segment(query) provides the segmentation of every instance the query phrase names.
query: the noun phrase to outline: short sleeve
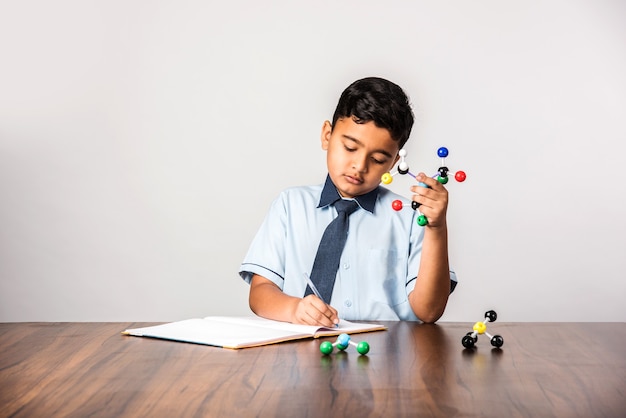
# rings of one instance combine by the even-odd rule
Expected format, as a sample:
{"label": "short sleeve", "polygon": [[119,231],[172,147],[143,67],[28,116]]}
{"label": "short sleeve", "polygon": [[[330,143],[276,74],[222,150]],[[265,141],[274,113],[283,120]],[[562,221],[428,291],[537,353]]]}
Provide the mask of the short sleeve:
{"label": "short sleeve", "polygon": [[284,271],[286,251],[286,233],[287,217],[284,192],[280,194],[274,201],[250,246],[246,255],[240,267],[239,274],[246,282],[250,283],[253,275],[257,274],[270,280],[276,284],[279,288],[283,289],[285,273]]}

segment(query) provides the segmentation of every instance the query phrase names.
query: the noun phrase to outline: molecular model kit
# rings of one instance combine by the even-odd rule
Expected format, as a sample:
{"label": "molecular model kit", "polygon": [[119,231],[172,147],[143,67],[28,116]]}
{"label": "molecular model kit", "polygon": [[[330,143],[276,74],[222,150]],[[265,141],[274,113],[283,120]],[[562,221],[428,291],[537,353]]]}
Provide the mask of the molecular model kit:
{"label": "molecular model kit", "polygon": [[[393,177],[398,174],[403,175],[407,174],[415,179],[416,179],[416,175],[410,172],[408,163],[406,161],[407,151],[403,149],[399,151],[400,160],[397,166],[397,171],[391,173],[389,172],[382,175],[381,182],[386,185],[390,184],[393,180]],[[441,159],[441,165],[436,174],[431,177],[436,178],[438,182],[444,185],[448,183],[450,171],[446,165],[445,160],[449,153],[448,149],[445,147],[441,147],[437,150],[437,154]],[[419,213],[417,220],[417,222],[420,226],[424,226],[428,224],[428,220],[418,209],[420,204],[412,200],[411,204],[411,208]],[[466,173],[463,171],[456,171],[453,176],[457,182],[462,182],[466,180]],[[394,200],[392,203],[392,208],[397,211],[402,210],[405,205],[401,200]],[[428,187],[427,185],[418,181],[418,185],[424,187]]]}
{"label": "molecular model kit", "polygon": [[362,355],[366,355],[369,351],[370,347],[368,343],[364,341],[357,343],[353,342],[348,334],[342,332],[338,337],[335,343],[331,343],[330,341],[325,341],[320,344],[320,350],[323,354],[328,355],[333,352],[334,347],[338,347],[338,350],[343,351],[347,349],[351,345],[355,346],[358,353]]}
{"label": "molecular model kit", "polygon": [[497,314],[494,310],[490,310],[485,313],[485,317],[484,321],[480,321],[475,323],[473,327],[473,331],[468,332],[462,339],[462,344],[464,347],[469,349],[474,347],[478,340],[478,335],[486,334],[490,339],[492,346],[499,348],[503,345],[504,341],[500,335],[493,335],[493,336],[486,332],[488,322],[495,322],[497,318]]}

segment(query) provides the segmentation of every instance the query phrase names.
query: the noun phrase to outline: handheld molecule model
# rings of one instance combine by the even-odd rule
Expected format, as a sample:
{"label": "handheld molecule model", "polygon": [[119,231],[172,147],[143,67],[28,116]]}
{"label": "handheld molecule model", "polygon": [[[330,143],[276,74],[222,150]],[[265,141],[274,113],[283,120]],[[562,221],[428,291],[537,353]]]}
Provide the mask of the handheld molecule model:
{"label": "handheld molecule model", "polygon": [[[408,164],[405,159],[407,154],[406,150],[403,149],[399,151],[400,161],[397,166],[397,170],[393,173],[386,173],[382,175],[381,182],[386,185],[390,184],[393,180],[393,177],[398,174],[403,175],[407,174],[415,179],[417,176],[410,172]],[[431,177],[436,179],[442,184],[447,184],[449,180],[449,169],[446,165],[445,160],[449,153],[448,149],[445,147],[440,147],[437,152],[437,154],[441,159],[441,165],[436,174]],[[462,182],[466,180],[466,173],[463,171],[458,171],[454,173],[454,177],[457,182]],[[397,211],[400,211],[405,206],[401,200],[394,200],[392,203],[392,208]],[[421,212],[417,219],[417,222],[420,226],[424,226],[428,224],[428,219]],[[419,212],[419,203],[412,201],[411,204],[412,209]],[[423,187],[428,187],[427,185],[421,182],[417,183]]]}
{"label": "handheld molecule model", "polygon": [[364,341],[357,343],[353,342],[348,334],[342,332],[338,337],[335,343],[327,341],[322,342],[320,346],[320,350],[323,354],[328,355],[332,353],[335,346],[341,351],[345,350],[351,345],[355,346],[358,353],[364,355],[368,353],[370,348],[369,344]]}
{"label": "handheld molecule model", "polygon": [[473,348],[477,342],[479,333],[480,335],[484,334],[488,336],[491,341],[491,345],[499,349],[504,343],[503,338],[499,335],[493,335],[493,336],[486,332],[487,326],[485,325],[489,322],[495,322],[497,318],[497,313],[492,310],[485,312],[485,318],[483,322],[476,322],[473,327],[473,331],[467,333],[462,339],[462,345],[466,348]]}

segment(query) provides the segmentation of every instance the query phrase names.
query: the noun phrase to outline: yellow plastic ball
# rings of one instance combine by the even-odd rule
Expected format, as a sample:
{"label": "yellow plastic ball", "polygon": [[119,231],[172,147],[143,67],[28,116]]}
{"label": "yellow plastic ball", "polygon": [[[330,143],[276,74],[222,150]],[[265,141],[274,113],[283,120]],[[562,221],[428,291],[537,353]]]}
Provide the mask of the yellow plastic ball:
{"label": "yellow plastic ball", "polygon": [[483,334],[486,330],[487,329],[486,325],[482,322],[476,322],[473,327],[473,330],[479,333],[479,334]]}
{"label": "yellow plastic ball", "polygon": [[386,185],[390,184],[393,180],[393,178],[391,174],[390,173],[386,173],[381,176],[381,182]]}

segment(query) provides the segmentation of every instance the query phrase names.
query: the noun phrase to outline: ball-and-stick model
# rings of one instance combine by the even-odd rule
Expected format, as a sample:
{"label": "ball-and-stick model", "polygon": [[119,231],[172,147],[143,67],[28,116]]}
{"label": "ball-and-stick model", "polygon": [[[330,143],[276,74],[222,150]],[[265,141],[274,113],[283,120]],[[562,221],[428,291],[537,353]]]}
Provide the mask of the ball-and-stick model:
{"label": "ball-and-stick model", "polygon": [[358,353],[364,355],[368,353],[370,348],[369,344],[364,341],[357,343],[353,342],[348,334],[342,332],[338,337],[335,343],[331,343],[330,341],[326,341],[322,342],[320,346],[320,350],[323,354],[328,355],[332,353],[335,346],[341,351],[343,351],[347,349],[349,345],[355,346]]}
{"label": "ball-and-stick model", "polygon": [[[392,173],[388,172],[382,175],[381,182],[386,185],[390,184],[393,180],[393,177],[398,174],[403,175],[409,174],[411,177],[416,178],[416,175],[410,172],[406,158],[407,152],[403,149],[399,151],[400,160],[397,166],[397,171]],[[432,177],[437,179],[441,184],[447,184],[449,180],[449,169],[446,165],[445,160],[449,153],[448,149],[445,147],[440,147],[437,152],[437,154],[441,159],[441,165],[438,170],[438,172],[434,175]],[[428,224],[428,218],[419,212],[419,203],[412,201],[411,204],[412,209],[418,211],[419,215],[416,222],[421,226],[424,226]],[[454,177],[457,182],[462,182],[466,180],[466,173],[463,171],[458,171],[454,173]],[[392,203],[392,208],[397,211],[400,211],[405,206],[401,200],[394,200]],[[420,181],[418,184],[423,187],[429,187]]]}
{"label": "ball-and-stick model", "polygon": [[497,313],[492,310],[485,312],[485,317],[484,321],[480,322],[476,322],[473,327],[473,331],[467,333],[462,339],[462,345],[466,348],[473,348],[477,342],[479,333],[480,335],[484,334],[490,337],[491,345],[499,349],[504,343],[503,338],[499,335],[491,335],[486,331],[488,322],[495,322],[497,318]]}

